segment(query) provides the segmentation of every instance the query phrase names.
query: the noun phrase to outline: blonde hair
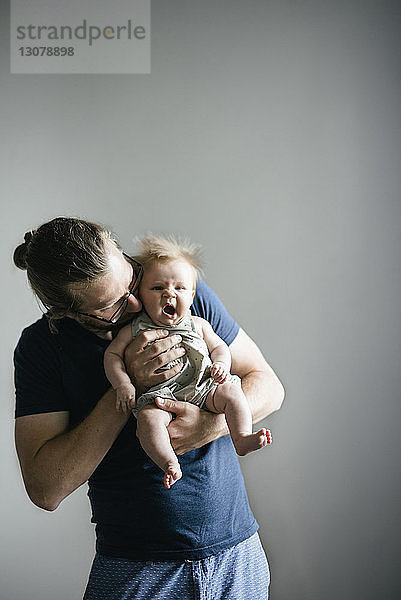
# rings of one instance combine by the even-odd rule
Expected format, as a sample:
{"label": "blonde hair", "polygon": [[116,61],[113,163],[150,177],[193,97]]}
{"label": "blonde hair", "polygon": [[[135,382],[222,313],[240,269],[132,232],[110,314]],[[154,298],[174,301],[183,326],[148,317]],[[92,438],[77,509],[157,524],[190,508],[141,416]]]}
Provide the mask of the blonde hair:
{"label": "blonde hair", "polygon": [[155,262],[166,262],[181,259],[185,261],[191,266],[194,273],[195,283],[202,274],[202,270],[200,262],[200,246],[191,242],[185,238],[179,238],[171,234],[166,236],[150,234],[136,240],[139,251],[135,256],[135,259],[142,264],[144,268]]}

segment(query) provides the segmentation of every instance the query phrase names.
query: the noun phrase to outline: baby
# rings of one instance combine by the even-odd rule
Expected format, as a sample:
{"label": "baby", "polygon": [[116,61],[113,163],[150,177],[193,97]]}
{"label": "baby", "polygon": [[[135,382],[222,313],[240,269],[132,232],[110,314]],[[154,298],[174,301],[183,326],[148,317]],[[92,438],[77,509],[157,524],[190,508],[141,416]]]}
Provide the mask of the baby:
{"label": "baby", "polygon": [[[141,240],[141,254],[135,257],[144,267],[144,274],[139,289],[140,297],[144,309],[132,323],[122,328],[106,350],[104,363],[106,375],[117,394],[116,407],[126,411],[131,408],[137,419],[137,433],[142,447],[148,455],[164,472],[164,485],[169,489],[182,475],[178,459],[171,445],[167,428],[172,418],[171,414],[158,408],[155,404],[156,397],[187,401],[214,413],[224,413],[237,455],[244,455],[271,443],[271,432],[263,428],[252,434],[252,416],[238,377],[230,374],[231,358],[228,346],[213,330],[210,324],[202,318],[191,315],[190,310],[195,292],[199,270],[196,247],[179,243],[173,238],[151,237]],[[163,368],[168,369],[179,361],[183,364],[181,371],[165,382],[153,387],[136,399],[136,390],[125,370],[124,355],[127,345],[141,332],[154,328],[164,329],[181,336],[186,354]]]}

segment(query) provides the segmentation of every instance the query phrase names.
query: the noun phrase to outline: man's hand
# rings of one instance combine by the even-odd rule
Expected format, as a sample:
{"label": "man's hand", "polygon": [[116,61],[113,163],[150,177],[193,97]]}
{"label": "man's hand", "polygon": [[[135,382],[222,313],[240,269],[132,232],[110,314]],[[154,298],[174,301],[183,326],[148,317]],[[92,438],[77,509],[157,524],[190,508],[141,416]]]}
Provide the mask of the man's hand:
{"label": "man's hand", "polygon": [[176,418],[169,423],[168,430],[172,446],[177,455],[183,454],[189,451],[202,446],[216,439],[222,435],[226,435],[228,432],[224,415],[210,413],[188,402],[175,401],[161,398],[156,398],[156,404],[160,408],[176,415]]}
{"label": "man's hand", "polygon": [[144,331],[134,339],[125,350],[125,361],[128,373],[134,381],[138,396],[146,390],[169,379],[178,373],[182,369],[182,364],[178,364],[167,370],[157,373],[156,371],[170,362],[184,355],[186,350],[181,347],[173,348],[183,340],[180,335],[169,335],[167,330],[157,330]]}

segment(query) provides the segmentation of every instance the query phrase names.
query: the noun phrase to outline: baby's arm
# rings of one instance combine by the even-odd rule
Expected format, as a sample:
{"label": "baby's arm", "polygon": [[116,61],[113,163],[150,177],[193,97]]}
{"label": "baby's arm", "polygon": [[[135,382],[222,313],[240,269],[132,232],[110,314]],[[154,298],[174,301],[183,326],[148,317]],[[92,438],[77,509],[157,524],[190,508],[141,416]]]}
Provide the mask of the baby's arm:
{"label": "baby's arm", "polygon": [[116,337],[110,344],[106,350],[104,356],[104,367],[106,375],[111,384],[117,393],[116,410],[122,409],[124,413],[134,406],[135,396],[135,388],[132,383],[130,378],[125,369],[124,358],[125,349],[132,340],[132,336],[131,323],[121,329]]}
{"label": "baby's arm", "polygon": [[220,384],[225,382],[230,372],[231,364],[231,353],[226,343],[215,333],[210,324],[205,320],[199,317],[193,317],[201,326],[204,340],[208,348],[211,360],[212,360],[211,375],[216,382]]}

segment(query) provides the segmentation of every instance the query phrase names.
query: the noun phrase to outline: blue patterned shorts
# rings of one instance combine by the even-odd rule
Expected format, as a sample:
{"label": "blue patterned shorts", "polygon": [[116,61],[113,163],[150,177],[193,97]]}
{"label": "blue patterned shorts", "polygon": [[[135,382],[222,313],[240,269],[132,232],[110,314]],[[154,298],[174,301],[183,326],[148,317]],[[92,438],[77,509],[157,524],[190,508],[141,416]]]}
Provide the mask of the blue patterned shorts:
{"label": "blue patterned shorts", "polygon": [[125,559],[106,557],[96,554],[89,577],[88,585],[83,600],[268,600],[268,591],[270,579],[268,563],[257,532],[248,539],[235,546],[210,557],[193,561],[163,561],[159,562],[149,561],[130,561]]}

